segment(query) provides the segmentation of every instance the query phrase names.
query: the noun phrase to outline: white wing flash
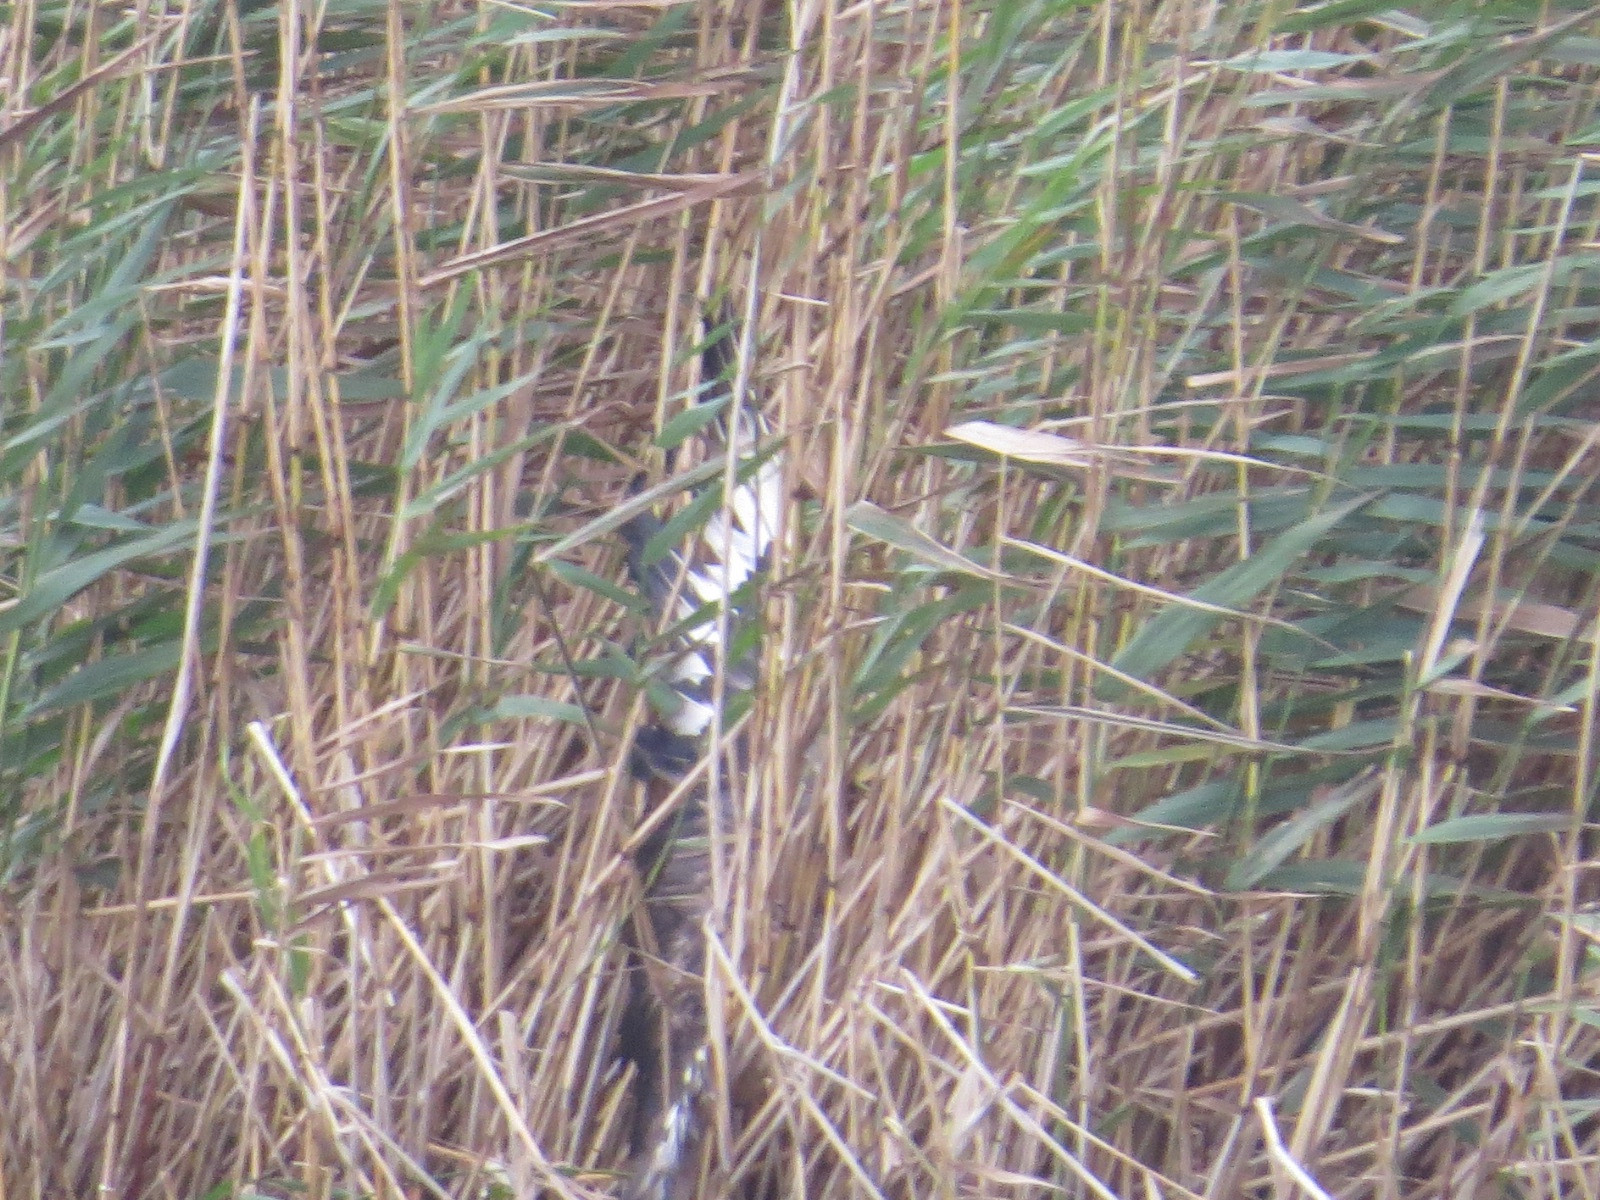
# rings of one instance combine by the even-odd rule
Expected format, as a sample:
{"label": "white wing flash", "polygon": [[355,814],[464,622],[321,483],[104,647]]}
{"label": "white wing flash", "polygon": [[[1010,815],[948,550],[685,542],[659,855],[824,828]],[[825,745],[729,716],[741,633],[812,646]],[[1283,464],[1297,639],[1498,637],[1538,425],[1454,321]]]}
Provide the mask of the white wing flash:
{"label": "white wing flash", "polygon": [[[683,624],[681,650],[666,675],[681,704],[665,721],[675,735],[699,738],[713,723],[711,685],[719,656],[719,642],[724,626],[734,642],[749,617],[738,593],[764,568],[778,535],[783,496],[782,460],[760,442],[771,434],[765,421],[752,407],[738,413],[729,437],[726,411],[710,426],[735,468],[734,486],[688,545],[646,562],[647,548],[663,526],[654,516],[638,517],[621,527],[629,546],[630,570],[658,615]],[[706,348],[703,361],[708,397],[700,402],[732,404],[729,341],[726,335]],[[725,691],[746,691],[755,684],[753,654],[730,657],[724,649]],[[726,623],[718,615],[724,606],[729,610]]]}

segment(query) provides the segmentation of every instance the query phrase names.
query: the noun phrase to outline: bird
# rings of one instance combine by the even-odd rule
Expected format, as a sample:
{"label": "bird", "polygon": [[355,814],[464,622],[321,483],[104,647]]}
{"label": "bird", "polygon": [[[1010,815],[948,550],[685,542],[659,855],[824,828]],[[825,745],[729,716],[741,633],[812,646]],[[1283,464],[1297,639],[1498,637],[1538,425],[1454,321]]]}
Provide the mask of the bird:
{"label": "bird", "polygon": [[[728,455],[731,481],[701,527],[676,546],[659,546],[665,525],[655,513],[638,514],[620,527],[630,573],[656,622],[672,631],[673,642],[663,674],[671,708],[636,733],[630,758],[633,774],[644,781],[654,808],[672,802],[673,812],[646,817],[655,824],[635,855],[643,899],[636,943],[640,960],[623,1032],[624,1053],[634,1061],[637,1098],[622,1200],[694,1200],[698,1195],[711,1077],[710,1042],[704,978],[711,911],[712,832],[730,827],[739,777],[748,763],[748,748],[736,737],[731,745],[714,745],[732,699],[748,695],[756,685],[758,656],[746,632],[753,627],[758,582],[777,540],[783,495],[781,459],[771,451],[771,429],[755,404],[739,404],[733,389],[738,344],[730,320],[711,327],[701,352],[702,387],[696,402],[717,409],[704,428],[709,452]],[[717,771],[705,760],[712,754],[723,755]]]}

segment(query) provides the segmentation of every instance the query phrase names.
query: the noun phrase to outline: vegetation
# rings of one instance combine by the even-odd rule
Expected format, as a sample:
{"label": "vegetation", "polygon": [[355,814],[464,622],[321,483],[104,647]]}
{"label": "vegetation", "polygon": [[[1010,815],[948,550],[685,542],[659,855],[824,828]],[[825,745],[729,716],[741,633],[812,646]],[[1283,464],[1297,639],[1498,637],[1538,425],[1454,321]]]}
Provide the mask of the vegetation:
{"label": "vegetation", "polygon": [[613,1192],[631,1103],[615,1051],[640,799],[625,766],[659,663],[615,537],[619,518],[703,478],[687,403],[701,306],[728,301],[748,334],[750,386],[783,436],[792,502],[786,552],[771,570],[746,817],[716,881],[720,922],[709,987],[726,1108],[713,1149],[730,1197],[1594,1197],[1600,1152],[1593,845],[1600,560],[1596,380],[1600,373],[1600,20],[1582,3],[1197,0],[433,4],[14,1],[0,8],[0,942],[0,1188],[8,1197],[597,1196]]}

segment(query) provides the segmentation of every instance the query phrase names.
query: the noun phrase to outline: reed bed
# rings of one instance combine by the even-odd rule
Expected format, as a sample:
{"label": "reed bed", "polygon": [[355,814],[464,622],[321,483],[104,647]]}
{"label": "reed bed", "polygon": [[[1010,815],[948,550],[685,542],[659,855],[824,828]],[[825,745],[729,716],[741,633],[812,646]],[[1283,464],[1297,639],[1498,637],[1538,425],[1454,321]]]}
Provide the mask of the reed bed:
{"label": "reed bed", "polygon": [[747,393],[782,435],[788,536],[765,585],[761,688],[749,712],[741,820],[714,879],[715,1174],[724,1197],[1484,1198],[1600,1195],[1593,833],[1600,496],[1596,496],[1600,21],[1582,4],[1014,0],[241,4],[21,0],[0,9],[0,1085],[0,1197],[582,1197],[614,1195],[632,1100],[616,1053],[641,801],[627,763],[664,651],[627,580],[615,527],[644,502],[675,503],[697,469],[689,400],[701,308],[726,302],[747,335]]}

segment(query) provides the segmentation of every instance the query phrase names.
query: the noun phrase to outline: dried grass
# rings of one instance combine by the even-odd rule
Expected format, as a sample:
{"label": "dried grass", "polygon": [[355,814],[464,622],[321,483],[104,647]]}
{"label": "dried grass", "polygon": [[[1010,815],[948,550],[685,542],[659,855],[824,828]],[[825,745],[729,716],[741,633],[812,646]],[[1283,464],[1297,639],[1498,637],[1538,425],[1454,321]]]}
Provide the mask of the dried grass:
{"label": "dried grass", "polygon": [[[1256,5],[723,4],[391,7],[232,13],[195,3],[130,29],[119,9],[14,5],[0,34],[0,76],[18,84],[0,125],[0,290],[7,350],[0,551],[11,640],[0,707],[13,788],[0,954],[0,1196],[601,1196],[625,1154],[629,1080],[614,1056],[640,810],[625,751],[646,710],[629,656],[641,626],[600,582],[622,579],[613,518],[636,470],[665,471],[649,439],[681,407],[699,298],[724,292],[754,320],[754,389],[784,435],[793,501],[789,549],[774,567],[743,819],[714,886],[720,918],[709,984],[722,1096],[713,1164],[728,1197],[1593,1197],[1597,1160],[1586,835],[1594,768],[1593,418],[1590,283],[1571,258],[1596,239],[1588,165],[1565,145],[1595,121],[1585,26],[1454,41],[1460,64],[1411,56],[1401,17],[1276,15],[1275,52],[1371,54],[1370,65],[1239,67],[1275,28]],[[167,532],[36,612],[22,609],[91,538],[51,558],[79,479],[90,502]],[[142,178],[174,210],[127,281],[115,273],[138,210],[94,197]],[[1338,666],[1419,607],[1414,653]],[[53,643],[96,665],[142,649],[167,656],[88,682],[48,656]],[[1034,432],[1002,455],[947,431],[978,419]],[[1345,503],[1360,536],[1279,544]],[[125,378],[152,456],[115,443]],[[1450,448],[1382,415],[1453,414]],[[1539,62],[1552,136],[1529,124],[1523,87]],[[71,371],[89,402],[49,429]],[[60,431],[62,451],[17,452],[31,429]],[[50,22],[104,33],[73,49]],[[1297,523],[1268,507],[1310,495]],[[1290,630],[1302,671],[1271,640]]]}

